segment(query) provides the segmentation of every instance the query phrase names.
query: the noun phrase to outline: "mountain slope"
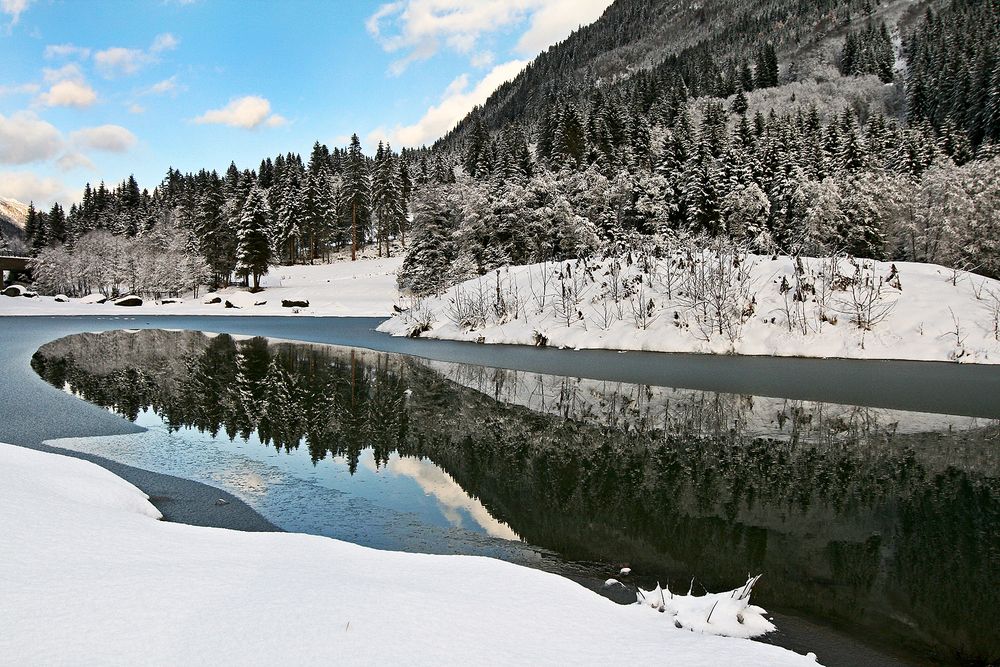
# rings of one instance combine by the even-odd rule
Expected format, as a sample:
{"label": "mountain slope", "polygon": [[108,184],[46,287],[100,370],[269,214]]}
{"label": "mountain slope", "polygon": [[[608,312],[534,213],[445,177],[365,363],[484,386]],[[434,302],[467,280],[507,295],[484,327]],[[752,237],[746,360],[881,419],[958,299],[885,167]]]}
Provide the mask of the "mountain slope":
{"label": "mountain slope", "polygon": [[[643,70],[666,81],[672,68],[690,69],[712,60],[721,70],[737,62],[751,61],[764,43],[774,43],[782,65],[784,81],[800,77],[820,62],[828,68],[848,29],[872,19],[886,20],[891,26],[920,14],[926,6],[936,3],[925,0],[884,0],[874,6],[866,0],[765,0],[757,3],[744,0],[708,0],[698,3],[669,0],[616,0],[597,21],[572,33],[568,38],[544,51],[513,80],[500,86],[483,105],[464,118],[435,148],[456,148],[468,133],[477,114],[489,129],[496,130],[511,122],[529,123],[537,119],[544,106],[556,96],[583,97],[594,88],[608,88]],[[789,63],[795,63],[795,71],[789,72]]]}
{"label": "mountain slope", "polygon": [[7,237],[23,238],[28,206],[16,200],[3,197],[0,197],[0,235]]}

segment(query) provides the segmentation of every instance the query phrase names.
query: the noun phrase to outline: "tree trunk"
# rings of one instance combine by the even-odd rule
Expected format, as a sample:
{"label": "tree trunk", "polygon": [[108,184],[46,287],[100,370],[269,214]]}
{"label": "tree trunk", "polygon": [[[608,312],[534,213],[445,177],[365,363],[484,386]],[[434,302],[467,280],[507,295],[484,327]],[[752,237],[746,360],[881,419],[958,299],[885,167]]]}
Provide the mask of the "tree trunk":
{"label": "tree trunk", "polygon": [[356,202],[352,202],[352,227],[351,234],[352,232],[351,251],[351,261],[356,261],[357,240],[356,217]]}

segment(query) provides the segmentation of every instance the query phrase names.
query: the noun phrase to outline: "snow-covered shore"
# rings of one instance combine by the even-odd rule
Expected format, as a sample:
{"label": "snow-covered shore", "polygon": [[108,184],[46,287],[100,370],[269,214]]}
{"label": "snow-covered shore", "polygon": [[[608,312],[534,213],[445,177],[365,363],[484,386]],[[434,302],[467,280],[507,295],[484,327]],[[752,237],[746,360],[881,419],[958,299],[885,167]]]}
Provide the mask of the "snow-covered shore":
{"label": "snow-covered shore", "polygon": [[[560,663],[607,664],[653,655],[684,665],[808,665],[814,660],[774,646],[704,632],[757,634],[769,625],[756,608],[728,592],[714,596],[666,598],[666,613],[657,613],[647,605],[620,606],[558,576],[486,558],[427,555],[374,550],[326,538],[290,533],[247,533],[156,521],[160,515],[141,491],[102,468],[83,460],[0,444],[0,521],[5,535],[0,542],[0,621],[0,654],[13,663],[180,664],[192,662],[222,664],[371,664],[392,661],[420,664]],[[713,607],[710,623],[700,619]],[[745,623],[735,621],[739,610]]]}
{"label": "snow-covered shore", "polygon": [[436,296],[407,302],[408,309],[380,326],[378,330],[402,337],[418,331],[421,337],[493,343],[668,352],[934,361],[991,364],[1000,363],[1000,281],[929,264],[803,258],[800,263],[788,257],[726,255],[721,262],[708,251],[704,257],[678,256],[654,259],[582,261],[516,266],[461,283]]}
{"label": "snow-covered shore", "polygon": [[[251,295],[245,289],[234,287],[211,293],[219,298],[218,303],[206,303],[205,292],[197,298],[188,297],[172,303],[162,303],[146,299],[142,306],[131,307],[117,306],[112,303],[87,303],[88,299],[70,299],[65,302],[56,301],[52,296],[39,296],[32,298],[0,296],[0,315],[105,315],[124,316],[147,315],[221,315],[382,316],[388,316],[398,299],[396,273],[402,261],[401,255],[387,258],[364,256],[353,262],[343,259],[327,264],[283,266],[274,266],[262,280],[263,292]],[[309,301],[309,307],[283,307],[282,301]],[[224,302],[228,300],[237,308],[227,308]]]}
{"label": "snow-covered shore", "polygon": [[[0,298],[0,315],[98,315],[103,316],[176,315],[392,316],[378,330],[401,337],[419,328],[421,337],[465,341],[578,348],[669,352],[868,359],[897,359],[987,364],[1000,363],[1000,281],[931,264],[803,258],[799,264],[790,257],[745,256],[741,267],[721,277],[731,283],[730,293],[711,284],[715,277],[709,269],[696,276],[704,293],[697,298],[684,292],[693,272],[690,264],[678,267],[676,257],[651,260],[568,262],[515,266],[461,283],[436,296],[418,300],[401,297],[395,281],[403,258],[362,257],[355,263],[342,258],[328,265],[274,266],[262,282],[265,289],[256,295],[235,287],[170,303],[150,301],[135,307],[91,303],[85,298],[60,302],[50,296]],[[281,302],[308,302],[309,306],[287,307]],[[871,321],[859,327],[858,315]]]}

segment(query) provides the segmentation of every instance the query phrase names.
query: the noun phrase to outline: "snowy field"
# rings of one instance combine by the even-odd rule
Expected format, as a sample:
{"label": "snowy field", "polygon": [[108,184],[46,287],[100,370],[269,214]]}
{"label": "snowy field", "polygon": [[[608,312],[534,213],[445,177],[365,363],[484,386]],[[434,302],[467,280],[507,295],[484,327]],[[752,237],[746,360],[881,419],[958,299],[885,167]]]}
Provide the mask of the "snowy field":
{"label": "snowy field", "polygon": [[513,267],[456,285],[438,296],[406,302],[407,311],[382,324],[378,330],[401,336],[420,331],[422,337],[482,342],[645,351],[936,361],[989,364],[1000,363],[1000,281],[935,265],[803,258],[801,265],[788,257],[726,255],[722,260],[708,252],[701,257],[637,258],[630,264],[615,260],[551,263]]}
{"label": "snowy field", "polygon": [[[327,264],[283,266],[272,266],[261,282],[263,292],[251,294],[244,289],[233,287],[206,295],[203,291],[196,300],[189,296],[176,303],[163,304],[148,299],[140,306],[130,307],[91,303],[87,297],[60,302],[51,296],[39,296],[32,298],[0,296],[0,315],[238,315],[375,316],[387,316],[398,301],[396,274],[403,257],[380,258],[366,255],[353,262],[343,259]],[[309,301],[309,307],[298,308],[282,307],[282,300]],[[214,294],[221,302],[213,304],[204,303]],[[225,308],[227,299],[237,308]]]}
{"label": "snowy field", "polygon": [[558,576],[487,558],[378,551],[327,538],[289,533],[248,533],[162,522],[143,492],[104,469],[87,461],[0,444],[0,521],[6,536],[0,543],[0,622],[0,656],[13,664],[368,664],[396,662],[411,664],[617,664],[645,658],[685,665],[809,665],[815,658],[739,638],[764,632],[771,627],[761,611],[742,596],[743,587],[722,594],[690,597],[657,591],[647,593],[647,603],[623,607]]}

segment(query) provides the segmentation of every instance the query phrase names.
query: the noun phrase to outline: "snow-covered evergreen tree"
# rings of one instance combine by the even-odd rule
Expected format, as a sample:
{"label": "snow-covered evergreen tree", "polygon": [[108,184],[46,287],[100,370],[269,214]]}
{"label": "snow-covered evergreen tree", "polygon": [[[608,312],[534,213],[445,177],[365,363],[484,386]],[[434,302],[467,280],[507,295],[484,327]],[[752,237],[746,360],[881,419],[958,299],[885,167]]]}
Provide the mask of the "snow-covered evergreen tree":
{"label": "snow-covered evergreen tree", "polygon": [[271,259],[271,245],[268,236],[269,209],[265,195],[258,185],[253,185],[244,203],[237,236],[237,274],[246,279],[252,278],[252,289],[258,290],[260,277],[266,273]]}

